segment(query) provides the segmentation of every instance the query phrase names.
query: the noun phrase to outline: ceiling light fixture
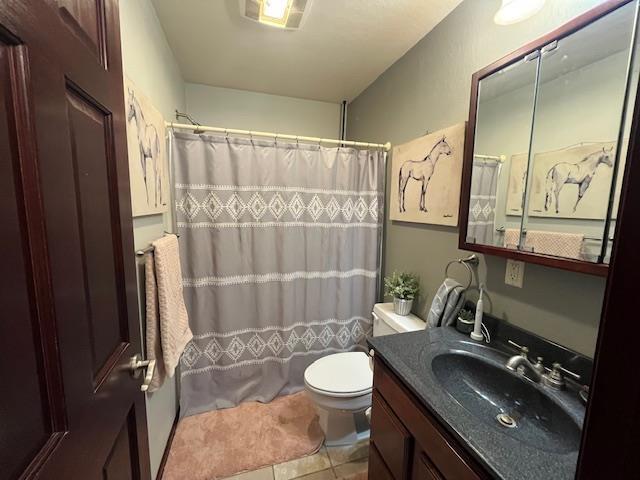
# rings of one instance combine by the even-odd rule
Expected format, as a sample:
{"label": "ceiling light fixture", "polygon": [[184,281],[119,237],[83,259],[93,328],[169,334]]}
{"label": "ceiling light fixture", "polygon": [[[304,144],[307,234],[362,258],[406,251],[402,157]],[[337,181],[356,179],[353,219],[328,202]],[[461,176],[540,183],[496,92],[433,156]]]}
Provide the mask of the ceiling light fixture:
{"label": "ceiling light fixture", "polygon": [[312,0],[239,0],[240,11],[242,16],[253,21],[284,30],[299,30],[308,16],[308,14]]}
{"label": "ceiling light fixture", "polygon": [[494,17],[494,22],[499,25],[509,25],[517,23],[531,17],[540,11],[544,5],[545,0],[502,0],[502,5]]}
{"label": "ceiling light fixture", "polygon": [[260,6],[259,17],[258,21],[265,24],[281,28],[285,28],[287,24],[288,18],[290,13],[293,0],[260,0]]}

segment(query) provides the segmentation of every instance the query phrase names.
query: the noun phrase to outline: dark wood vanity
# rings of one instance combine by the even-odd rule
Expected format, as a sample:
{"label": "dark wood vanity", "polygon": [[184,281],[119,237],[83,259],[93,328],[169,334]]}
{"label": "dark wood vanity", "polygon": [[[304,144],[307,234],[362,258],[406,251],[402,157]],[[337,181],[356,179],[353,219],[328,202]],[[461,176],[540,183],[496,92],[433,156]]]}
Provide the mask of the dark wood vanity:
{"label": "dark wood vanity", "polygon": [[393,480],[410,479],[443,480],[447,479],[464,480],[488,479],[492,477],[466,453],[456,440],[451,437],[434,417],[384,363],[376,356],[374,364],[374,384],[371,421],[371,442],[369,458],[369,480]]}

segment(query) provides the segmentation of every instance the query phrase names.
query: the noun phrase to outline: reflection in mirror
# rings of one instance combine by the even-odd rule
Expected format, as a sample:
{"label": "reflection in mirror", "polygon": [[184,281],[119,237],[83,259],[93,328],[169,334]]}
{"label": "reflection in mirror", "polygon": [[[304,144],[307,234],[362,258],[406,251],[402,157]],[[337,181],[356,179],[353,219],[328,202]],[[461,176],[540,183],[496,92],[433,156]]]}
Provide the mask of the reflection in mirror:
{"label": "reflection in mirror", "polygon": [[484,78],[479,83],[471,186],[467,235],[467,242],[481,245],[502,246],[517,250],[520,240],[521,211],[522,191],[519,200],[512,205],[507,204],[508,198],[513,198],[513,193],[508,192],[508,178],[511,171],[511,160],[514,155],[527,155],[529,147],[533,116],[536,75],[538,58],[534,55],[515,63]]}
{"label": "reflection in mirror", "polygon": [[604,242],[602,253],[604,263],[609,264],[611,254],[620,196],[626,161],[626,157],[628,152],[630,134],[634,110],[634,106],[640,77],[640,58],[638,58],[639,37],[636,32],[635,39],[635,44],[633,50],[632,60],[627,89],[628,91],[626,96],[623,115],[622,138],[621,146],[617,162],[615,166],[614,177],[615,178],[610,208],[609,225],[604,238],[608,238],[608,242]]}
{"label": "reflection in mirror", "polygon": [[[542,48],[535,116],[529,159],[526,155],[512,156],[509,194],[517,190],[510,185],[518,182],[522,172],[526,172],[525,218],[522,223],[524,243],[520,248],[525,251],[592,262],[600,262],[610,196],[614,183],[614,164],[618,158],[618,150],[626,152],[628,135],[621,135],[623,107],[624,106],[635,13],[635,3],[630,3],[569,36],[554,42]],[[507,198],[507,214],[520,200],[520,194]],[[614,199],[615,209],[611,218],[616,217],[617,203]]]}

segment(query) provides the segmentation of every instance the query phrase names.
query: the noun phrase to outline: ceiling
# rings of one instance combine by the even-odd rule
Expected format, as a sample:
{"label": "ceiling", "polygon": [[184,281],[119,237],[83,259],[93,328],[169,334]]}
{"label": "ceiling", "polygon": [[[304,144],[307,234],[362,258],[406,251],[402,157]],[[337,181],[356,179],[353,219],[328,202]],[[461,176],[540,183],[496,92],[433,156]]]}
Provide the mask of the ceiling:
{"label": "ceiling", "polygon": [[414,45],[462,1],[460,0],[312,0],[301,30],[288,31],[262,25],[240,16],[240,0],[152,0],[159,18],[186,81],[230,88],[332,102],[353,99]]}

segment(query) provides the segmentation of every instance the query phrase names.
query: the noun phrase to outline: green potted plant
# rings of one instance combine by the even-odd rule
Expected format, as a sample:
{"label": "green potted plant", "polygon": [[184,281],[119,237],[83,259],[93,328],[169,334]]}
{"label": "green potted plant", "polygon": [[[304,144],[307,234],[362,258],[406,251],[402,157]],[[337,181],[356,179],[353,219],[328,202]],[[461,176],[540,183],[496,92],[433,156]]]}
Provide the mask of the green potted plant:
{"label": "green potted plant", "polygon": [[459,332],[465,333],[469,333],[473,330],[474,326],[475,318],[474,312],[470,310],[462,308],[458,314],[457,323],[456,327]]}
{"label": "green potted plant", "polygon": [[420,287],[419,278],[416,274],[402,272],[398,273],[394,272],[391,276],[385,277],[384,281],[385,285],[385,295],[393,297],[394,308],[394,312],[400,315],[408,315],[411,311],[413,300],[419,293]]}

